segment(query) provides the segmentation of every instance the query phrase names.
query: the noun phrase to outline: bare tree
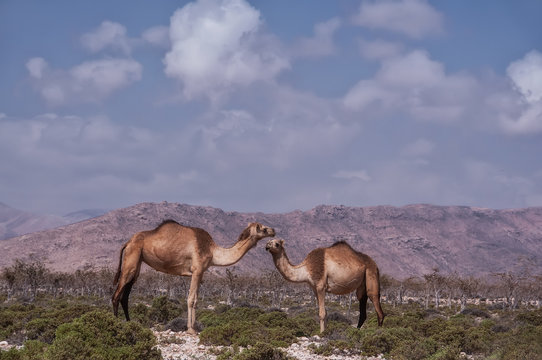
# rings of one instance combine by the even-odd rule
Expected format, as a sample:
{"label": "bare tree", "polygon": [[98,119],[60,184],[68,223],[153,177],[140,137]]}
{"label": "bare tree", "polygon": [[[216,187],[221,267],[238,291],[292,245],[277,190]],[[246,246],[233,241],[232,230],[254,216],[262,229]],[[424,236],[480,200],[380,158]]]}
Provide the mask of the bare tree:
{"label": "bare tree", "polygon": [[435,308],[439,309],[440,303],[440,297],[443,289],[445,285],[445,277],[441,275],[438,268],[434,268],[432,273],[423,276],[426,284],[426,294],[425,307],[428,308],[429,298],[429,294],[432,293],[434,297]]}

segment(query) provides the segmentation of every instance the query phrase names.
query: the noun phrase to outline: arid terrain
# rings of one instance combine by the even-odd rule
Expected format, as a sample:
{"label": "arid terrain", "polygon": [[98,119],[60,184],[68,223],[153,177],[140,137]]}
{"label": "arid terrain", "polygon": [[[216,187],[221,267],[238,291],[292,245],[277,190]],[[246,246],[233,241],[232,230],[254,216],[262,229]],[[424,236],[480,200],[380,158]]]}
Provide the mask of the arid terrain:
{"label": "arid terrain", "polygon": [[[225,247],[231,246],[247,223],[257,221],[275,228],[278,237],[285,239],[285,246],[292,262],[297,264],[313,248],[332,245],[335,241],[346,240],[355,248],[373,257],[383,273],[398,278],[426,274],[436,268],[445,273],[457,272],[462,275],[478,275],[503,272],[539,271],[542,267],[542,208],[499,210],[453,206],[413,205],[401,207],[384,206],[370,207],[354,207],[322,205],[307,211],[296,211],[279,214],[227,212],[216,208],[164,202],[160,203],[143,203],[109,212],[101,216],[52,229],[32,233],[0,241],[0,267],[8,266],[17,258],[38,257],[54,270],[71,271],[87,267],[117,266],[119,248],[136,232],[153,228],[166,219],[173,219],[184,225],[200,227],[208,231],[217,243]],[[273,268],[273,263],[262,242],[235,265],[238,271],[252,272]]]}

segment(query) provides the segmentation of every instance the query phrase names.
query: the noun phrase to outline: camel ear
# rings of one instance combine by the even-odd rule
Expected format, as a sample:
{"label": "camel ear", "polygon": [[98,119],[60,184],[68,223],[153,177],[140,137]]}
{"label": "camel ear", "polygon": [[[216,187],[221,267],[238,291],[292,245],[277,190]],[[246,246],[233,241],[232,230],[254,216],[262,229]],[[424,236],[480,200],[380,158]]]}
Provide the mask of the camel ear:
{"label": "camel ear", "polygon": [[280,239],[279,241],[282,247],[284,244],[284,239]]}

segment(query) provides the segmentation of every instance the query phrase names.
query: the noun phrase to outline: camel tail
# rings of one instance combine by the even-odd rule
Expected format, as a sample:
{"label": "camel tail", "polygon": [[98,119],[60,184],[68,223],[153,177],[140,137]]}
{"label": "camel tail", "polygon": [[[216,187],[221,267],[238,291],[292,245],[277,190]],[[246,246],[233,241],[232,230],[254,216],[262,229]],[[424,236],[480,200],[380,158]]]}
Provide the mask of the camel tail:
{"label": "camel tail", "polygon": [[127,245],[127,244],[128,243],[124,244],[120,251],[119,262],[118,268],[115,276],[113,284],[116,285],[118,282],[120,277],[122,265],[123,254],[125,249]]}

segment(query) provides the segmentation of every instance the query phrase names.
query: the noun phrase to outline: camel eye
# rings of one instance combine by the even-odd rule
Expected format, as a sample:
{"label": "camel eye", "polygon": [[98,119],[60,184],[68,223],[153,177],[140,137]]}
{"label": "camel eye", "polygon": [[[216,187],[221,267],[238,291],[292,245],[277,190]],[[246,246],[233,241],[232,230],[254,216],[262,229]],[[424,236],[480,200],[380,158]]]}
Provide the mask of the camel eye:
{"label": "camel eye", "polygon": [[279,244],[277,243],[275,243],[275,247],[278,248],[279,246]]}

